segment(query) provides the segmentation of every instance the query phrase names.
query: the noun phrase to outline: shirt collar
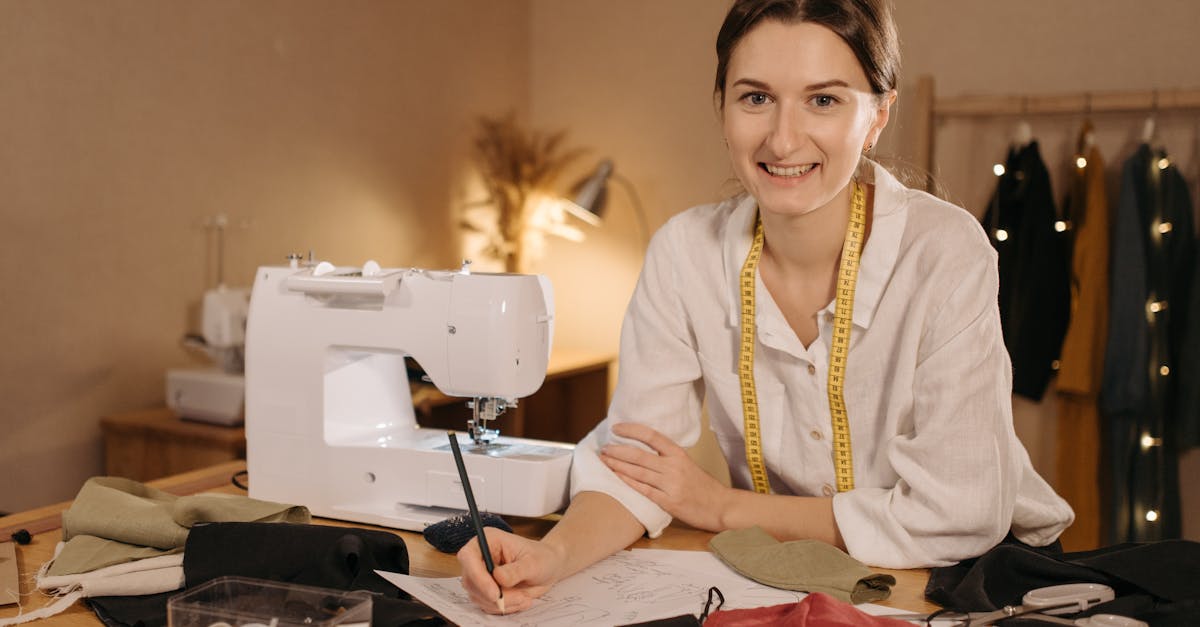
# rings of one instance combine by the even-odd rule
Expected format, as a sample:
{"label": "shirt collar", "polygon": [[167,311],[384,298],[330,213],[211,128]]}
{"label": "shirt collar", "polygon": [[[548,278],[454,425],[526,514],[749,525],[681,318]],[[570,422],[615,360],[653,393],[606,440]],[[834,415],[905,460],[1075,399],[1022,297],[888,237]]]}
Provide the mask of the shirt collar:
{"label": "shirt collar", "polygon": [[[870,209],[873,219],[871,233],[862,253],[855,293],[853,324],[865,329],[869,327],[898,257],[907,216],[907,189],[881,165],[871,162],[874,185],[874,203]],[[753,240],[757,207],[754,198],[747,193],[729,200],[735,204],[726,222],[723,240],[723,257],[727,288],[725,292],[731,296],[728,306],[728,325],[736,328],[740,323],[740,272]],[[824,310],[832,315],[834,304],[832,303]]]}

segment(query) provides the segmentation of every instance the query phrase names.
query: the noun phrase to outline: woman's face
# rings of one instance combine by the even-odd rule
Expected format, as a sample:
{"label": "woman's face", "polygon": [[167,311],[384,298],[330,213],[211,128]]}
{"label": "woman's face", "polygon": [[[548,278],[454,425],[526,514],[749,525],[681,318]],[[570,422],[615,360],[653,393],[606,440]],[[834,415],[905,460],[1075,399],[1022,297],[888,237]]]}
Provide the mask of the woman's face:
{"label": "woman's face", "polygon": [[757,199],[761,211],[795,216],[813,212],[841,197],[867,144],[874,144],[887,121],[894,91],[881,99],[872,93],[867,78],[850,47],[831,30],[813,23],[786,24],[768,19],[753,28],[734,48],[729,63],[722,112],[724,133],[734,171],[746,189]]}

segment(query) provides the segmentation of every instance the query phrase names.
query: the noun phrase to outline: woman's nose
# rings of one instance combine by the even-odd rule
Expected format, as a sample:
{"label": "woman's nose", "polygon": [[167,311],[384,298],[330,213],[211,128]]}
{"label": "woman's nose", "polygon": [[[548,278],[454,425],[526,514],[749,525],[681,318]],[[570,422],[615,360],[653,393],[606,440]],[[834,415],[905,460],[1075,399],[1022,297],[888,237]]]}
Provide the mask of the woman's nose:
{"label": "woman's nose", "polygon": [[776,111],[767,145],[775,158],[783,159],[791,155],[802,144],[805,131],[803,121],[800,114],[781,106]]}

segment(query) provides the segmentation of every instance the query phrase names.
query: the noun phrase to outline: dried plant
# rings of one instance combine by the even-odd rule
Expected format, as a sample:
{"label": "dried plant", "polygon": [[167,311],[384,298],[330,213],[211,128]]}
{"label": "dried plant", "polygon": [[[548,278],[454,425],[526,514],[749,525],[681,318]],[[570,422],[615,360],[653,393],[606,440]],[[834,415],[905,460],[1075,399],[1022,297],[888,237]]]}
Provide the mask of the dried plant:
{"label": "dried plant", "polygon": [[[476,161],[487,189],[497,210],[497,236],[499,240],[493,247],[494,251],[504,258],[506,271],[521,272],[526,270],[525,248],[523,240],[528,228],[535,194],[549,192],[558,178],[569,165],[585,153],[583,149],[568,149],[564,147],[565,131],[546,133],[524,128],[518,122],[514,113],[498,118],[480,117],[474,144]],[[463,224],[468,228],[476,228],[472,225]]]}

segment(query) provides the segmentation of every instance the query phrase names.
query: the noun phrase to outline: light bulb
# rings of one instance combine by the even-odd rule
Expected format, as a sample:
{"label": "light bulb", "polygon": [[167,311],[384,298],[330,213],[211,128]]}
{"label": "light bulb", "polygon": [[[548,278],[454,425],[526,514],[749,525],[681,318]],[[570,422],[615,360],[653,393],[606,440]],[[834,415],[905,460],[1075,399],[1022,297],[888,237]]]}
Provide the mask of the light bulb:
{"label": "light bulb", "polygon": [[994,175],[998,177],[1003,175],[1006,171],[1005,166],[999,163],[993,164],[993,171]]}

